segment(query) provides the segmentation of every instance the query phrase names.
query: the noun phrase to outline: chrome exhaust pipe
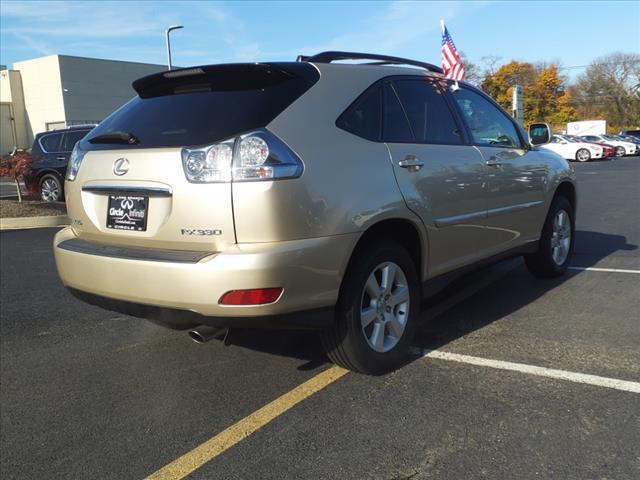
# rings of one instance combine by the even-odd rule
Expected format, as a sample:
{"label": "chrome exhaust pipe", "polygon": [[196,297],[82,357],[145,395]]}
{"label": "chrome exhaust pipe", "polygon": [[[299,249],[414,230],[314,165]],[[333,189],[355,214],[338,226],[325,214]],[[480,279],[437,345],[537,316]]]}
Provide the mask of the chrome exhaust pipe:
{"label": "chrome exhaust pipe", "polygon": [[201,325],[193,329],[188,332],[189,337],[194,341],[199,344],[203,344],[220,335],[224,333],[226,329],[224,328],[214,327],[205,325]]}

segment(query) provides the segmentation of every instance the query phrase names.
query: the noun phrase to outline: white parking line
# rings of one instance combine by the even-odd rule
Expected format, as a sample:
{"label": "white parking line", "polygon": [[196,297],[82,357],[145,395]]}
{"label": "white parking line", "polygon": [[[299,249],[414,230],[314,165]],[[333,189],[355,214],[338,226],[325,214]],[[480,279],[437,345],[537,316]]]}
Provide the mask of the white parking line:
{"label": "white parking line", "polygon": [[425,352],[424,357],[457,362],[498,369],[514,371],[539,376],[557,379],[603,387],[624,391],[636,393],[640,393],[640,382],[635,382],[574,372],[554,369],[518,363],[489,359],[435,350]]}
{"label": "white parking line", "polygon": [[584,267],[575,267],[569,266],[568,269],[570,270],[589,271],[604,272],[619,273],[623,273],[640,274],[640,270],[621,269],[611,268]]}

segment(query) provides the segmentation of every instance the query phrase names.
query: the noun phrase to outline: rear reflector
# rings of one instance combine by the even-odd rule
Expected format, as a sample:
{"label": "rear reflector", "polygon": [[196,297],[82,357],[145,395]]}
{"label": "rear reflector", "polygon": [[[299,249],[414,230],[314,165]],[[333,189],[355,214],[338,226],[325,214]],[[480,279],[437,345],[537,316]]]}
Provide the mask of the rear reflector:
{"label": "rear reflector", "polygon": [[224,305],[244,306],[249,305],[259,305],[273,303],[279,298],[284,288],[264,288],[262,289],[232,290],[223,294],[219,301],[219,304]]}

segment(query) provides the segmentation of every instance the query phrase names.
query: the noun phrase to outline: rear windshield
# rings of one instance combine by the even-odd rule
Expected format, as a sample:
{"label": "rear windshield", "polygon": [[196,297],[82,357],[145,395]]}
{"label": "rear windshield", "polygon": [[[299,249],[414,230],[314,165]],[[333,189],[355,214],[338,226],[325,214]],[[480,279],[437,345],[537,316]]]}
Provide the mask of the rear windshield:
{"label": "rear windshield", "polygon": [[[304,66],[316,70],[310,64],[299,64],[290,72],[272,68],[267,73],[265,65],[244,65],[232,66],[215,66],[193,77],[192,84],[184,77],[165,79],[161,73],[134,82],[139,94],[103,121],[83,140],[81,147],[85,150],[190,146],[210,144],[250,130],[264,127],[311,87],[318,80],[306,71],[301,74],[300,67]],[[135,145],[112,143],[89,143],[92,139],[115,132],[125,132],[137,138],[140,142]]]}

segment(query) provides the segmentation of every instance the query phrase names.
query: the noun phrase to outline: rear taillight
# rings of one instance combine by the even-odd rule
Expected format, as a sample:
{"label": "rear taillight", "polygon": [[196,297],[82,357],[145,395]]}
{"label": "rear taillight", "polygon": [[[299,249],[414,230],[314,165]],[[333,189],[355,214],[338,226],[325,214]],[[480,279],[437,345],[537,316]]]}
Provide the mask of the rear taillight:
{"label": "rear taillight", "polygon": [[294,152],[276,136],[266,130],[259,130],[211,145],[194,149],[188,148],[182,148],[182,158],[184,170],[187,180],[194,183],[205,183],[271,180],[291,178],[297,178],[302,174],[303,168],[302,162]]}
{"label": "rear taillight", "polygon": [[79,147],[79,142],[75,144],[75,145],[71,153],[67,167],[65,178],[68,181],[74,181],[78,173],[79,169],[84,157],[86,152],[82,151]]}
{"label": "rear taillight", "polygon": [[244,306],[261,305],[273,303],[279,298],[284,288],[262,288],[260,289],[232,290],[223,294],[219,301],[219,305],[236,306]]}

